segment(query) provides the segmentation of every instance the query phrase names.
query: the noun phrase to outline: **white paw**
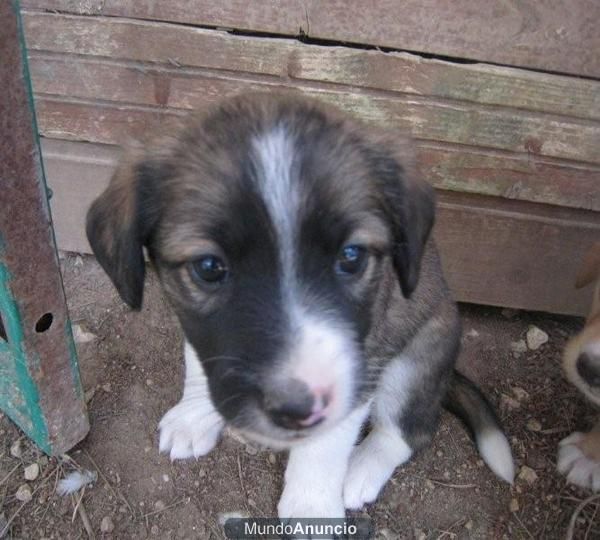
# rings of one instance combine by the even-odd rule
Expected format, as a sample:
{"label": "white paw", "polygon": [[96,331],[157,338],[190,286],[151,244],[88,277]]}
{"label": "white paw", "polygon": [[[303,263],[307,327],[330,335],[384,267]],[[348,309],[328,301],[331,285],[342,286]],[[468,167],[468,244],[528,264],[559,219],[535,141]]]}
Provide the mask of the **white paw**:
{"label": "white paw", "polygon": [[595,492],[600,490],[600,462],[595,461],[586,456],[582,451],[579,445],[586,437],[586,434],[579,432],[574,432],[559,443],[557,466],[558,471],[566,476],[568,482],[584,488],[591,489]]}
{"label": "white paw", "polygon": [[393,464],[389,464],[384,461],[379,461],[376,455],[367,452],[365,447],[358,446],[351,457],[348,470],[344,484],[343,495],[345,508],[350,509],[360,509],[366,504],[374,502],[382,488],[392,475],[395,468]]}
{"label": "white paw", "polygon": [[159,424],[160,433],[159,448],[160,453],[169,453],[171,460],[205,456],[215,447],[225,423],[208,398],[191,397],[182,400],[165,414]]}
{"label": "white paw", "polygon": [[412,454],[412,450],[406,443],[399,433],[392,432],[381,429],[374,429],[360,445],[355,448],[351,456],[344,483],[343,495],[345,507],[349,509],[360,509],[365,505],[375,501],[379,493],[393,474],[396,467],[410,458]]}
{"label": "white paw", "polygon": [[344,506],[341,494],[341,489],[337,492],[330,489],[324,484],[320,486],[313,484],[301,483],[287,483],[278,504],[278,516],[283,519],[298,518],[345,518],[345,513]]}

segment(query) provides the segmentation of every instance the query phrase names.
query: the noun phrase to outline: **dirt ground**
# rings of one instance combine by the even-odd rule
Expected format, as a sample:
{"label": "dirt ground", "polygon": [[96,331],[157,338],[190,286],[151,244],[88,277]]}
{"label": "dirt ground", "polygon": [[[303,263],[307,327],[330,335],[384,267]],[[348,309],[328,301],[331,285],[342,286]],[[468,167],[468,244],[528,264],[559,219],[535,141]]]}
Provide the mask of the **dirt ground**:
{"label": "dirt ground", "polygon": [[[11,520],[6,539],[73,539],[90,537],[128,539],[158,538],[163,539],[222,538],[221,518],[230,512],[261,516],[274,516],[286,456],[261,450],[226,437],[207,458],[173,463],[157,452],[157,424],[162,415],[179,400],[182,384],[181,336],[174,317],[161,295],[153,274],[148,281],[143,311],[134,314],[122,303],[93,258],[68,255],[62,259],[65,285],[72,322],[97,337],[77,344],[84,387],[88,400],[91,430],[87,438],[62,459],[45,457],[0,413],[0,531],[4,520]],[[595,413],[563,379],[559,366],[562,345],[583,323],[578,319],[463,305],[464,334],[460,368],[482,387],[498,408],[511,442],[520,478],[511,487],[498,481],[481,461],[461,424],[446,414],[432,446],[396,473],[377,502],[363,512],[374,520],[378,538],[452,539],[457,538],[563,538],[573,510],[590,493],[567,486],[555,470],[556,443],[575,429],[590,427]],[[56,482],[76,467],[98,472],[98,480],[77,495],[61,497],[55,493]],[[596,516],[597,504],[588,504],[577,521],[576,538],[600,538],[600,516]],[[550,340],[535,351],[514,352],[516,342],[524,338],[530,324],[547,332]],[[15,497],[20,485],[28,484],[34,498],[24,504]],[[40,475],[33,481],[24,480],[24,468],[33,463],[40,465]],[[20,439],[20,457],[14,457],[14,443]]]}

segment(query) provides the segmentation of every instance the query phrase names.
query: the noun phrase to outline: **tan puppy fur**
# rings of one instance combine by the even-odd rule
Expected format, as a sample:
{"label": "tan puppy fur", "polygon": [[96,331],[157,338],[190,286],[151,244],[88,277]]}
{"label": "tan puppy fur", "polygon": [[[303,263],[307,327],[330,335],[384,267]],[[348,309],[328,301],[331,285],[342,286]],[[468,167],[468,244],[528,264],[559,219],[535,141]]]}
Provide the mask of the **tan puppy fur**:
{"label": "tan puppy fur", "polygon": [[[600,242],[595,244],[588,253],[580,271],[576,284],[577,289],[596,281],[591,310],[583,330],[568,342],[563,357],[563,367],[568,380],[574,384],[593,404],[600,405]],[[568,482],[600,492],[600,418],[590,433],[574,432],[560,442],[557,465],[559,471],[567,476]]]}

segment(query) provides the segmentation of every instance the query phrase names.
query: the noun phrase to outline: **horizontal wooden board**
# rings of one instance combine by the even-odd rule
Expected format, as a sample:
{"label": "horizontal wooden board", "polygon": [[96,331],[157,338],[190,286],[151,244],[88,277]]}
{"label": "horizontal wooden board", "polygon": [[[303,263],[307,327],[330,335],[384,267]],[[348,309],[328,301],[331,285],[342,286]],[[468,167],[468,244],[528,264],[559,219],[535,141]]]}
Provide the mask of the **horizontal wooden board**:
{"label": "horizontal wooden board", "polygon": [[600,77],[600,34],[597,30],[597,22],[600,18],[600,3],[595,0],[548,1],[524,0],[519,3],[496,0],[439,2],[435,0],[374,0],[366,4],[360,0],[268,0],[215,2],[211,0],[172,0],[160,2],[153,0],[138,0],[130,2],[119,0],[105,0],[98,2],[71,0],[21,0],[24,7],[91,15],[105,15],[231,28],[288,35],[306,35],[313,38],[377,46],[494,63],[527,67],[541,70]]}
{"label": "horizontal wooden board", "polygon": [[46,51],[64,54],[75,54],[171,65],[245,72],[296,79],[311,80],[485,104],[592,119],[600,119],[600,82],[494,66],[459,64],[424,58],[411,54],[370,51],[341,47],[329,47],[303,44],[295,40],[237,36],[219,31],[177,25],[117,18],[69,16],[49,13],[25,12],[24,19],[28,48],[32,51]]}
{"label": "horizontal wooden board", "polygon": [[[594,212],[564,209],[541,205],[440,191],[438,202],[439,209],[435,235],[441,250],[448,279],[456,297],[463,301],[580,315],[586,314],[591,292],[586,289],[575,291],[573,287],[579,263],[586,250],[600,235],[600,216]],[[42,140],[43,157],[49,184],[54,194],[51,200],[52,210],[59,248],[70,251],[90,252],[84,234],[84,218],[89,203],[106,187],[119,152],[113,147],[53,140]]]}
{"label": "horizontal wooden board", "polygon": [[[176,109],[201,108],[225,96],[244,92],[260,90],[299,91],[322,99],[349,111],[365,121],[410,132],[419,139],[480,146],[516,152],[525,152],[552,157],[600,164],[600,122],[591,122],[563,117],[552,117],[531,113],[396,95],[367,94],[337,87],[333,88],[316,85],[296,85],[283,80],[257,80],[239,75],[233,75],[190,72],[177,68],[143,67],[95,59],[67,58],[42,58],[32,55],[30,68],[34,90],[39,96],[40,126],[45,135],[47,129],[53,129],[44,113],[50,105],[44,104],[47,95],[89,99],[89,114],[96,114],[97,100],[106,100],[137,105]],[[111,143],[117,141],[121,133],[94,132],[94,124],[89,124],[84,132],[74,135],[79,139],[96,142]],[[114,118],[114,111],[104,104],[106,128],[111,119],[123,126],[121,118]],[[69,106],[67,98],[61,107],[64,113]],[[53,96],[52,104],[58,108],[58,100]],[[59,111],[52,117],[58,119]],[[59,138],[69,138],[58,133]]]}
{"label": "horizontal wooden board", "polygon": [[[419,151],[419,161],[422,165],[424,176],[437,187],[448,190],[463,191],[596,210],[600,210],[600,168],[553,162],[526,155],[511,155],[462,146],[444,145],[418,141]],[[38,120],[42,134],[49,137],[76,140],[86,139],[97,142],[116,143],[144,137],[149,132],[154,132],[175,117],[174,111],[154,108],[105,106],[96,104],[58,101],[44,98],[37,100]],[[216,100],[220,98],[219,92],[206,92]]]}

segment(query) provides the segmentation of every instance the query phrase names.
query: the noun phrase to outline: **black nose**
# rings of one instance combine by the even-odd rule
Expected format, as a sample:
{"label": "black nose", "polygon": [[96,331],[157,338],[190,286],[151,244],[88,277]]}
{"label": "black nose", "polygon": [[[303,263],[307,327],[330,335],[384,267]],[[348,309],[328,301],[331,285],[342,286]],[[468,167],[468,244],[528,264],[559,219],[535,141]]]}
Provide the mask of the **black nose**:
{"label": "black nose", "polygon": [[577,360],[576,367],[578,373],[586,383],[593,387],[600,386],[600,356],[592,355],[586,352],[582,352]]}
{"label": "black nose", "polygon": [[286,429],[292,429],[296,430],[314,426],[322,420],[319,419],[314,422],[306,422],[312,416],[314,399],[306,397],[304,399],[293,401],[289,401],[274,409],[268,409],[268,413],[272,420],[275,424]]}

